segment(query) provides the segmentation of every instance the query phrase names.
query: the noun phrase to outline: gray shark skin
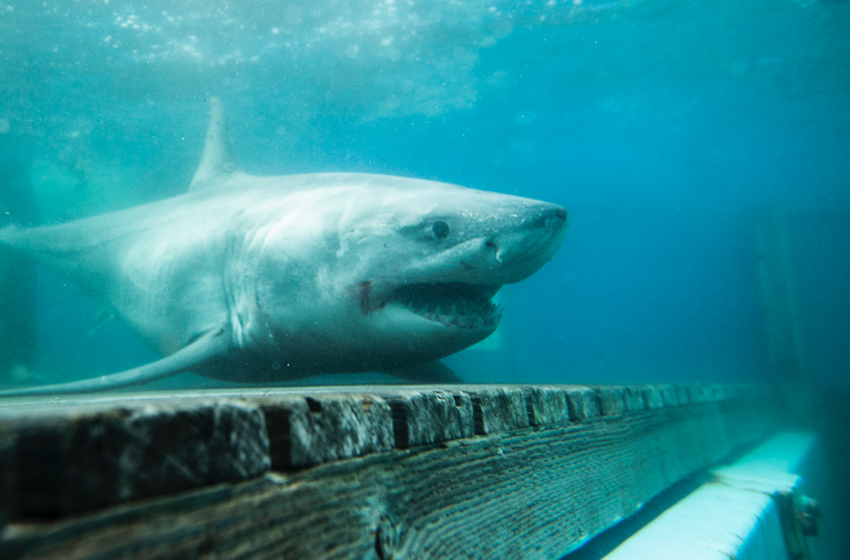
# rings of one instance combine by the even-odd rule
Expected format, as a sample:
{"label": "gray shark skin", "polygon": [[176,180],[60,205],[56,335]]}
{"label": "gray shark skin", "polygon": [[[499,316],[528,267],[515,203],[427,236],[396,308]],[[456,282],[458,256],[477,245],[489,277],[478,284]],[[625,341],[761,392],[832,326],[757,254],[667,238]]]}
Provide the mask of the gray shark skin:
{"label": "gray shark skin", "polygon": [[567,210],[554,204],[431,181],[373,174],[329,173],[260,177],[239,171],[233,158],[220,102],[211,100],[211,120],[201,164],[186,195],[59,225],[23,230],[8,228],[0,232],[0,244],[22,252],[79,285],[129,325],[134,333],[165,358],[132,370],[85,381],[7,391],[3,395],[71,393],[135,385],[189,370],[209,377],[245,383],[274,383],[322,373],[413,370],[483,340],[497,328],[502,313],[490,300],[502,285],[526,279],[552,258],[566,235]]}

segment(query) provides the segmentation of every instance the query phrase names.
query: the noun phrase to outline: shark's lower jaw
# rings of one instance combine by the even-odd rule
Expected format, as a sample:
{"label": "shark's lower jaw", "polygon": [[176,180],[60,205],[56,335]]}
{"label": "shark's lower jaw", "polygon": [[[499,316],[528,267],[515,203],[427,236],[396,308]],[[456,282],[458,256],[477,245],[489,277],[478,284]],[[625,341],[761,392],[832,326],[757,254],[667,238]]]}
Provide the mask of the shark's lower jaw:
{"label": "shark's lower jaw", "polygon": [[479,285],[456,283],[424,283],[405,285],[393,291],[389,300],[401,305],[411,312],[422,318],[451,327],[472,330],[494,330],[498,327],[502,314],[500,306],[496,306],[491,299],[501,286]]}

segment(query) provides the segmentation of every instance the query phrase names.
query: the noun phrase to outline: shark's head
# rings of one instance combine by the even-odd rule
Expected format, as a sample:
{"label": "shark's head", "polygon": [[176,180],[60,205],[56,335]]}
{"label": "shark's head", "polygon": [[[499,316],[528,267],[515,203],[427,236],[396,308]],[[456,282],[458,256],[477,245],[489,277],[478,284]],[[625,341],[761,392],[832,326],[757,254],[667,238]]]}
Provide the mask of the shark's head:
{"label": "shark's head", "polygon": [[[502,285],[522,281],[551,259],[564,240],[568,211],[554,204],[434,182],[375,175],[330,175],[289,198],[289,211],[263,237],[266,266],[254,267],[274,280],[258,291],[254,300],[265,317],[261,322],[271,326],[267,337],[287,356],[301,355],[303,348],[289,347],[288,341],[303,340],[307,330],[317,342],[318,355],[303,358],[316,363],[316,369],[383,369],[438,359],[472,345],[490,335],[498,327],[502,312],[491,300]],[[293,229],[279,224],[298,222],[302,242],[293,241]],[[322,247],[321,253],[301,251],[298,247]],[[337,363],[333,355],[345,356],[345,363]]]}
{"label": "shark's head", "polygon": [[[224,279],[225,297],[235,344],[262,356],[273,356],[279,367],[314,372],[385,370],[439,359],[483,340],[498,327],[502,312],[491,300],[502,285],[524,280],[551,259],[564,239],[567,222],[567,210],[554,204],[431,181],[382,175],[331,173],[259,178],[235,170],[220,102],[211,99],[211,122],[201,163],[188,195],[226,202],[217,207],[228,217]],[[206,221],[207,213],[196,214]]]}

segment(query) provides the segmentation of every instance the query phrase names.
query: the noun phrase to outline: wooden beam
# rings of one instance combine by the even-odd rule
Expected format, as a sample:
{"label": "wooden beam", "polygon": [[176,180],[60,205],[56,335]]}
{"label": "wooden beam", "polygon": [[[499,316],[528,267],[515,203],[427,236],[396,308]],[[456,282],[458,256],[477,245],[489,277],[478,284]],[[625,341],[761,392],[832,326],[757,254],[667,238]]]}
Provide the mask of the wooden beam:
{"label": "wooden beam", "polygon": [[3,513],[8,522],[0,537],[0,558],[168,557],[264,558],[557,558],[637,510],[647,500],[685,476],[770,433],[780,423],[771,396],[760,388],[724,385],[683,386],[669,385],[636,387],[536,386],[367,387],[292,390],[205,391],[54,399],[11,399],[0,403],[0,478]]}

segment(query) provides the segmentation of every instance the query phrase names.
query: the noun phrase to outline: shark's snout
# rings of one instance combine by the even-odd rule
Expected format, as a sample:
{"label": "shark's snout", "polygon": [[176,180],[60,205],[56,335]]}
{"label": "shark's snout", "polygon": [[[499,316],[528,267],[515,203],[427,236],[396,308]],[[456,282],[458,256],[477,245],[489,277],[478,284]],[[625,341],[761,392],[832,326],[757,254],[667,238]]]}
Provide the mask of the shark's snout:
{"label": "shark's snout", "polygon": [[549,225],[566,224],[568,217],[568,212],[565,208],[561,207],[556,207],[550,211],[544,214],[545,215],[541,218],[544,222],[544,225]]}
{"label": "shark's snout", "polygon": [[565,227],[568,219],[568,213],[565,208],[555,205],[546,204],[536,215],[532,222],[532,227],[543,230],[552,231],[559,231]]}
{"label": "shark's snout", "polygon": [[509,221],[487,238],[484,246],[493,261],[489,271],[493,276],[488,282],[496,281],[501,284],[515,283],[527,278],[552,258],[564,240],[569,215],[565,208],[550,204],[541,204],[522,213],[511,214]]}
{"label": "shark's snout", "polygon": [[568,215],[566,209],[556,205],[511,197],[511,207],[494,215],[487,225],[477,231],[475,236],[419,262],[404,277],[384,282],[362,282],[350,294],[359,301],[362,314],[367,315],[378,310],[403,308],[425,320],[462,330],[489,333],[498,326],[502,310],[492,302],[492,298],[502,285],[521,281],[531,275],[552,258],[563,241]]}

